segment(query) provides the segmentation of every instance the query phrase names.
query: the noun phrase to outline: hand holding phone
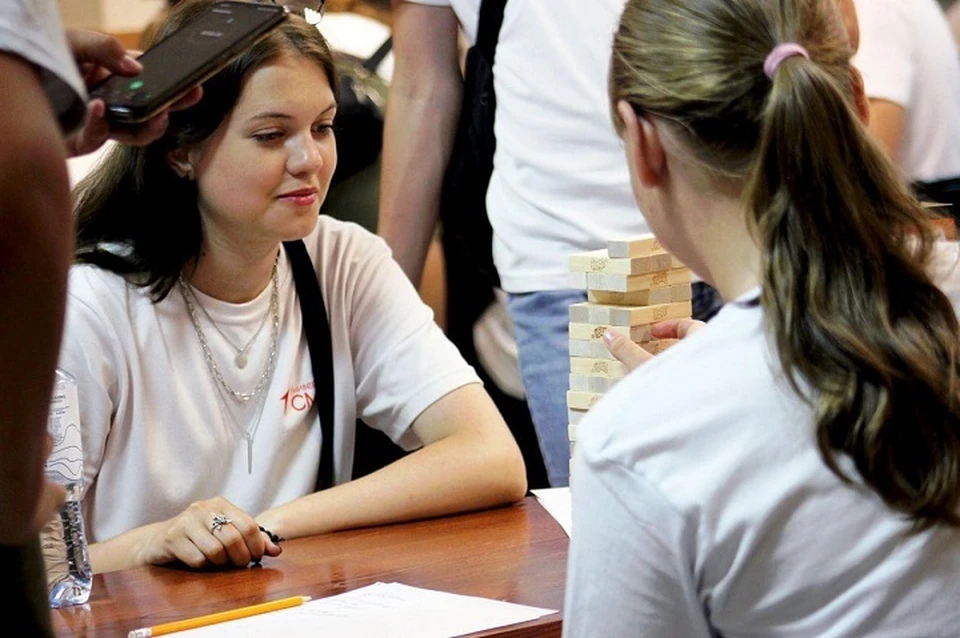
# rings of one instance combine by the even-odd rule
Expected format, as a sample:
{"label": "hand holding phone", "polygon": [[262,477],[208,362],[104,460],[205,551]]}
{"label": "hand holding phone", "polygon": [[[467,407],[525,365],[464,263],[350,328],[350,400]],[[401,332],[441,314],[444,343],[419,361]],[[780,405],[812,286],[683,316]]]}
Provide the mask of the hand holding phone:
{"label": "hand holding phone", "polygon": [[130,127],[147,121],[188,94],[191,89],[205,81],[281,23],[289,11],[281,5],[228,1],[215,4],[145,52],[138,61],[142,66],[142,72],[135,76],[113,75],[91,91],[91,98],[102,99],[105,104],[105,115],[112,128]]}

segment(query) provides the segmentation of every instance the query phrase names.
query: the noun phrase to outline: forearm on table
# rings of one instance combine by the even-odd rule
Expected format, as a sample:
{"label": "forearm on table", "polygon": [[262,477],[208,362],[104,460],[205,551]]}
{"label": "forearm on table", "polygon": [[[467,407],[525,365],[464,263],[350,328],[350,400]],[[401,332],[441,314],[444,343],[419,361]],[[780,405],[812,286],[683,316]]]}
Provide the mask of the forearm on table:
{"label": "forearm on table", "polygon": [[458,62],[456,17],[449,8],[398,3],[394,15],[395,67],[388,103],[385,123],[378,232],[389,244],[397,261],[415,285],[419,283],[426,254],[436,226],[443,180],[453,144],[463,88]]}
{"label": "forearm on table", "polygon": [[[525,471],[520,451],[491,401],[489,411],[485,403],[476,414],[479,427],[464,427],[370,475],[342,485],[306,496],[268,511],[255,518],[265,527],[287,538],[291,538],[346,529],[413,520],[484,508],[514,502],[522,498],[526,490]],[[478,384],[467,391],[484,393]],[[481,422],[485,419],[494,426],[484,427]]]}
{"label": "forearm on table", "polygon": [[0,449],[0,507],[6,523],[0,528],[0,544],[15,544],[25,541],[33,531],[31,525],[42,483],[44,438],[54,370],[58,355],[65,304],[66,284],[72,245],[71,207],[63,144],[58,126],[33,68],[14,57],[0,54],[0,75],[18,90],[0,92],[0,112],[7,114],[0,122],[3,149],[0,153],[0,336],[0,424],[4,441]]}

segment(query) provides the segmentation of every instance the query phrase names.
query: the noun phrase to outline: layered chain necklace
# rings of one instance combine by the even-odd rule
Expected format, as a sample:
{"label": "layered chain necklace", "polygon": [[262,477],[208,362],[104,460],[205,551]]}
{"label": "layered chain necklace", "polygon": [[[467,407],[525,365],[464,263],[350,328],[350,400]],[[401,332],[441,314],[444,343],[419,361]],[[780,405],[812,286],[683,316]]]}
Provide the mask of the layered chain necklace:
{"label": "layered chain necklace", "polygon": [[199,307],[201,311],[208,321],[220,335],[226,343],[230,345],[236,352],[234,359],[236,366],[241,369],[245,368],[248,362],[247,353],[261,332],[268,318],[271,314],[269,310],[264,315],[257,329],[247,343],[241,347],[236,346],[233,342],[222,330],[209,314],[205,307],[200,303],[192,288],[189,288],[194,301]]}
{"label": "layered chain necklace", "polygon": [[[179,289],[187,307],[208,370],[214,380],[221,399],[221,412],[225,419],[230,410],[223,399],[230,396],[234,403],[244,406],[254,399],[260,397],[254,419],[247,428],[240,427],[236,418],[231,418],[243,432],[247,447],[247,459],[248,473],[252,473],[253,443],[261,418],[269,385],[276,363],[280,319],[279,306],[278,254],[273,266],[271,277],[271,294],[268,310],[253,336],[242,348],[237,348],[226,336],[201,303],[194,289],[185,279],[181,273],[178,280]],[[247,365],[247,353],[269,317],[271,321],[271,335],[268,355],[264,369],[253,389],[248,392],[236,390],[225,380],[214,358],[199,316],[201,312],[221,336],[237,353],[234,362],[241,369]]]}

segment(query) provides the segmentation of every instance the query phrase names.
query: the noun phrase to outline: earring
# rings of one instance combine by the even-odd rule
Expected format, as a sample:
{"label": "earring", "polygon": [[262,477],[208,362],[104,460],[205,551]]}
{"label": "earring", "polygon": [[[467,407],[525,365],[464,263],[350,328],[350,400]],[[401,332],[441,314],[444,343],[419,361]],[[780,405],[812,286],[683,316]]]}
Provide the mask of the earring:
{"label": "earring", "polygon": [[183,179],[193,181],[195,176],[193,166],[185,162],[183,163],[179,163],[173,164],[174,172]]}

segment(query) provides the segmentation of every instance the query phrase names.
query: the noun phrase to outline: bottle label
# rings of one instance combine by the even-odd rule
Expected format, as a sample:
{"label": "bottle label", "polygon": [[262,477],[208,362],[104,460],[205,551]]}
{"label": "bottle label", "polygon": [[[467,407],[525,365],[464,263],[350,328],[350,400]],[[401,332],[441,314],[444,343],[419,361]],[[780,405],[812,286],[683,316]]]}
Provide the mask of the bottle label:
{"label": "bottle label", "polygon": [[82,482],[82,455],[77,386],[73,379],[60,379],[56,384],[49,414],[48,430],[53,440],[53,450],[45,465],[45,473],[48,480],[65,485]]}

